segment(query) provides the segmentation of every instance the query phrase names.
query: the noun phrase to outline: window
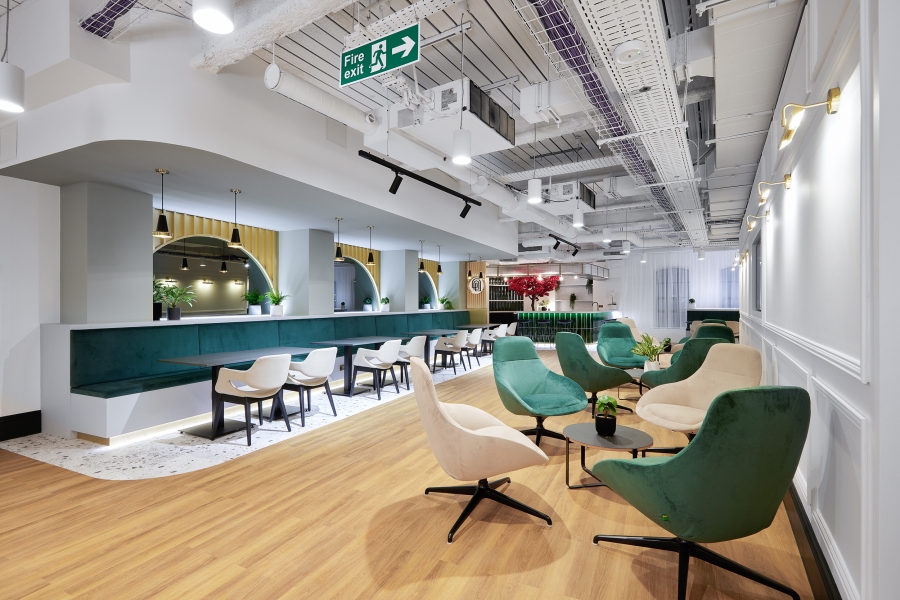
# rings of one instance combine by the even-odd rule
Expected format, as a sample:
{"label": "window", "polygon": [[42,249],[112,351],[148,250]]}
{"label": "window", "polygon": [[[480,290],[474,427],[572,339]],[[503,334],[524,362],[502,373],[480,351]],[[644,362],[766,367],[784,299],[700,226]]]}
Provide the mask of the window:
{"label": "window", "polygon": [[739,308],[739,273],[731,267],[727,267],[720,270],[721,288],[720,286],[721,293],[720,304],[721,308],[731,308],[735,309]]}
{"label": "window", "polygon": [[686,324],[686,313],[689,290],[689,270],[682,268],[664,268],[656,271],[656,327],[667,329],[685,328]]}
{"label": "window", "polygon": [[753,304],[754,311],[762,311],[762,232],[760,232],[752,247],[751,260],[751,265]]}

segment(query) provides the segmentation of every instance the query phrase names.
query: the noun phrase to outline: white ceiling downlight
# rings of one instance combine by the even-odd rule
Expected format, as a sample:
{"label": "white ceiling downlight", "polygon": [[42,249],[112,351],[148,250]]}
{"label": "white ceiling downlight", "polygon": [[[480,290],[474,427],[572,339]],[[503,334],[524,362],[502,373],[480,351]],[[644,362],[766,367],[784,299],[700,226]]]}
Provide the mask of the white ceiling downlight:
{"label": "white ceiling downlight", "polygon": [[629,65],[634,64],[642,60],[647,55],[646,45],[641,40],[632,40],[618,45],[614,50],[613,55],[615,62],[621,65]]}
{"label": "white ceiling downlight", "polygon": [[220,34],[226,34],[231,33],[234,29],[234,6],[232,0],[194,0],[192,15],[194,21],[202,28],[213,33]]}

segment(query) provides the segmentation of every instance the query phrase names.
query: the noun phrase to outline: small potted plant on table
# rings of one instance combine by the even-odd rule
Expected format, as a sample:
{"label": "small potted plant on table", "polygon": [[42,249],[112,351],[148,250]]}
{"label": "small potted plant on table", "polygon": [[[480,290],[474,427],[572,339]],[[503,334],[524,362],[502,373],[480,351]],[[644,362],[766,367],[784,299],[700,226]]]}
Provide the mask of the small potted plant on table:
{"label": "small potted plant on table", "polygon": [[431,297],[428,295],[424,295],[421,299],[421,304],[423,309],[427,310],[431,308]]}
{"label": "small potted plant on table", "polygon": [[369,312],[373,311],[373,306],[371,297],[365,297],[363,305],[363,309],[365,312]]}
{"label": "small potted plant on table", "polygon": [[635,345],[631,351],[634,354],[645,357],[644,370],[647,371],[660,370],[658,358],[664,347],[663,345],[655,345],[652,337],[648,334],[643,334],[642,340]]}
{"label": "small potted plant on table", "polygon": [[285,299],[289,297],[289,295],[285,295],[278,291],[268,291],[265,295],[269,300],[271,304],[270,313],[273,316],[283,316],[284,312],[284,307],[282,304]]}
{"label": "small potted plant on table", "polygon": [[189,285],[184,288],[180,288],[177,286],[167,286],[164,293],[165,302],[167,305],[167,320],[181,320],[181,308],[176,305],[181,304],[187,304],[190,308],[196,300],[195,293],[191,290],[192,286]]}
{"label": "small potted plant on table", "polygon": [[611,436],[615,434],[616,428],[616,418],[617,402],[615,398],[609,395],[599,396],[596,402],[595,428],[598,435],[603,436]]}
{"label": "small potted plant on table", "polygon": [[244,294],[243,299],[244,301],[248,302],[248,315],[261,315],[261,304],[265,296],[256,289],[253,290]]}
{"label": "small potted plant on table", "polygon": [[390,312],[390,301],[388,297],[385,297],[380,299],[381,305],[381,312]]}

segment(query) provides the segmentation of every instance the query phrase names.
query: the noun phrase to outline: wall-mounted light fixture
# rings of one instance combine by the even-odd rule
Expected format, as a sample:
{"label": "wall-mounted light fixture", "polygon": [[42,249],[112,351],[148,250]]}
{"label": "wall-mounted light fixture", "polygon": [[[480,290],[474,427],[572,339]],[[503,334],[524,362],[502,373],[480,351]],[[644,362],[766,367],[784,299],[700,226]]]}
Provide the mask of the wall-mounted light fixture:
{"label": "wall-mounted light fixture", "polygon": [[[791,103],[786,104],[782,109],[782,117],[781,124],[784,129],[784,132],[779,144],[779,151],[787,146],[792,140],[796,131],[799,127],[806,109],[821,106],[826,106],[827,114],[837,114],[840,102],[840,88],[836,87],[829,90],[825,101],[806,105]],[[788,119],[788,109],[791,109],[790,119]]]}
{"label": "wall-mounted light fixture", "polygon": [[754,228],[757,220],[760,220],[764,218],[768,219],[770,212],[768,209],[763,217],[757,216],[748,216],[746,220],[748,228],[748,231],[752,231]]}
{"label": "wall-mounted light fixture", "polygon": [[[790,172],[784,176],[784,180],[781,182],[770,182],[762,181],[758,183],[759,206],[765,204],[770,194],[771,186],[783,185],[786,189],[790,189],[792,184],[792,178]],[[763,185],[769,186],[765,190],[761,189]]]}
{"label": "wall-mounted light fixture", "polygon": [[161,175],[161,211],[157,223],[156,230],[152,232],[152,236],[163,239],[170,239],[172,236],[168,228],[167,219],[164,210],[164,176],[169,173],[169,170],[158,168],[154,171]]}
{"label": "wall-mounted light fixture", "polygon": [[235,248],[243,248],[238,227],[236,220],[236,200],[237,194],[241,193],[241,189],[233,188],[230,190],[234,195],[234,226],[230,242],[227,243],[228,247]]}
{"label": "wall-mounted light fixture", "polygon": [[424,240],[420,240],[420,262],[418,270],[419,273],[424,273],[426,272],[424,264],[424,252],[423,248],[424,244]]}
{"label": "wall-mounted light fixture", "polygon": [[244,285],[244,283],[242,280],[236,279],[234,281],[235,286],[236,285]]}
{"label": "wall-mounted light fixture", "polygon": [[244,268],[249,268],[249,261],[248,259],[244,259],[243,264]]}
{"label": "wall-mounted light fixture", "polygon": [[201,283],[208,285],[212,285],[213,283],[213,281],[208,279],[204,279]]}
{"label": "wall-mounted light fixture", "polygon": [[340,217],[334,217],[337,222],[337,248],[336,246],[334,261],[337,262],[343,262],[344,260],[340,242],[340,221],[344,218]]}

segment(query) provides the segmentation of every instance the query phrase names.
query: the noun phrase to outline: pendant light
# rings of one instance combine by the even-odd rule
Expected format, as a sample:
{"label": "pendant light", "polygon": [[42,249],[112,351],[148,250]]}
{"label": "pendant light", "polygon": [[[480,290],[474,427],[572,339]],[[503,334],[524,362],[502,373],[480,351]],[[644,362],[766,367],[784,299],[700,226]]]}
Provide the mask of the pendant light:
{"label": "pendant light", "polygon": [[437,244],[439,256],[437,270],[438,277],[439,276],[443,274],[441,263],[441,244]]}
{"label": "pendant light", "polygon": [[703,249],[701,248],[698,252],[698,260],[702,261],[705,260],[705,249]]}
{"label": "pendant light", "polygon": [[10,15],[9,0],[6,2],[6,29],[4,51],[0,61],[0,110],[13,113],[24,113],[24,81],[25,77],[23,69],[8,63],[8,56],[9,25]]}
{"label": "pendant light", "polygon": [[[472,273],[471,268],[468,268],[467,275],[467,279],[470,280],[472,279]],[[467,253],[468,255],[468,263],[471,263],[471,253]]]}
{"label": "pendant light", "polygon": [[[464,88],[464,58],[465,28],[461,28],[460,91],[459,97],[460,99],[460,129],[453,131],[452,142],[452,162],[457,165],[467,165],[472,162],[471,141],[471,132],[463,128],[463,120],[464,112],[463,108]],[[465,14],[465,8],[463,10],[460,22],[462,24]]]}
{"label": "pendant light", "polygon": [[165,169],[159,168],[154,171],[161,175],[161,211],[157,223],[156,230],[152,232],[152,236],[163,239],[170,239],[172,236],[168,229],[167,218],[164,209],[164,176],[170,172]]}
{"label": "pendant light", "polygon": [[344,262],[344,259],[340,243],[340,221],[344,218],[340,217],[334,217],[337,222],[337,245],[335,253],[334,262]]}
{"label": "pendant light", "polygon": [[230,190],[234,195],[234,226],[230,242],[226,245],[231,248],[241,248],[244,246],[241,242],[240,235],[236,218],[236,201],[237,194],[241,193],[241,189],[233,188]]}
{"label": "pendant light", "polygon": [[[484,277],[483,273],[481,270],[479,273],[478,279],[483,279]],[[482,257],[480,255],[479,257],[479,263],[483,262],[482,261]]]}
{"label": "pendant light", "polygon": [[375,226],[369,225],[367,226],[370,230],[370,239],[369,250],[366,265],[371,266],[375,265],[374,256],[372,248],[372,230]]}
{"label": "pendant light", "polygon": [[542,200],[541,195],[541,180],[536,177],[536,141],[537,127],[535,124],[534,134],[533,157],[533,178],[528,180],[527,187],[528,192],[527,197],[528,203],[533,204],[540,204]]}
{"label": "pendant light", "polygon": [[576,228],[583,228],[584,226],[583,210],[581,206],[581,201],[576,197],[575,202],[576,204],[573,215],[573,226]]}
{"label": "pendant light", "polygon": [[420,262],[418,270],[419,273],[425,273],[426,271],[424,264],[424,252],[423,248],[424,244],[424,240],[420,240]]}
{"label": "pendant light", "polygon": [[192,7],[192,19],[202,28],[215,34],[226,34],[231,33],[234,29],[234,5],[233,0],[194,0]]}
{"label": "pendant light", "polygon": [[181,265],[179,268],[180,270],[185,271],[189,270],[189,267],[188,262],[186,258],[186,240],[183,240],[183,257]]}
{"label": "pendant light", "polygon": [[222,259],[220,270],[221,273],[227,273],[228,271],[226,262],[225,257],[225,247],[223,244]]}

